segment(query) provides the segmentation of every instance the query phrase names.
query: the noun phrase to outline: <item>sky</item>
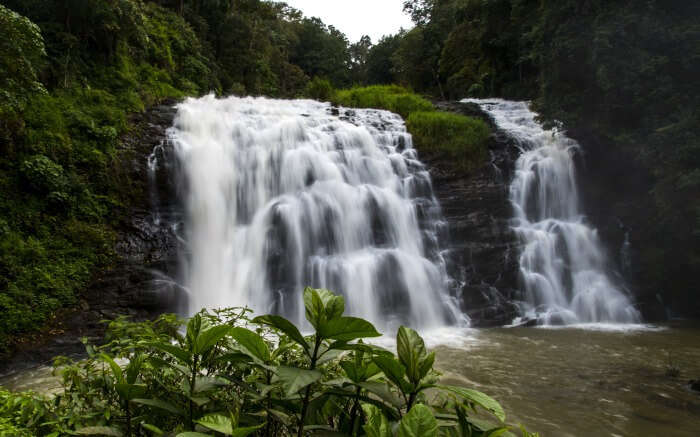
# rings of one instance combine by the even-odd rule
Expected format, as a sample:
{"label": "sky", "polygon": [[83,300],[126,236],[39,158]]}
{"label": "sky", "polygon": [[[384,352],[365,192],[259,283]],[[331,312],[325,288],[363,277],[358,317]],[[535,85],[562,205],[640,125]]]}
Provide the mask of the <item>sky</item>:
{"label": "sky", "polygon": [[308,17],[319,17],[326,25],[332,25],[347,35],[350,42],[356,42],[365,34],[370,36],[374,44],[383,36],[395,33],[402,27],[409,29],[413,26],[411,20],[402,10],[403,0],[283,0],[289,5],[300,10]]}

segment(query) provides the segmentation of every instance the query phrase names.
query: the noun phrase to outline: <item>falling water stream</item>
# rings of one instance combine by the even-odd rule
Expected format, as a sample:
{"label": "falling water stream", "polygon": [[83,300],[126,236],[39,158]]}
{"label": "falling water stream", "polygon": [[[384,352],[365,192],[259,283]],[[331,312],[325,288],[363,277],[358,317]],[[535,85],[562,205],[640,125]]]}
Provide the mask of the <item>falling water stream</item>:
{"label": "falling water stream", "polygon": [[510,185],[510,199],[514,209],[513,227],[523,244],[520,260],[520,271],[526,298],[521,304],[523,316],[536,319],[542,324],[618,323],[636,323],[640,317],[623,288],[612,280],[606,256],[595,229],[586,223],[579,201],[573,156],[579,145],[557,129],[548,130],[536,121],[536,114],[529,109],[527,102],[515,102],[497,99],[482,100],[468,99],[462,101],[475,103],[492,116],[497,126],[516,141],[522,152],[515,164],[515,175]]}
{"label": "falling water stream", "polygon": [[186,213],[186,254],[183,280],[189,291],[189,313],[207,308],[248,306],[258,313],[277,312],[302,325],[304,321],[301,293],[305,286],[328,288],[344,295],[348,313],[363,317],[389,332],[399,324],[423,328],[459,323],[462,318],[445,269],[439,234],[446,228],[433,193],[429,174],[417,157],[401,117],[386,111],[332,109],[329,104],[306,100],[280,100],[230,97],[221,100],[210,96],[181,103],[169,135],[179,160]]}

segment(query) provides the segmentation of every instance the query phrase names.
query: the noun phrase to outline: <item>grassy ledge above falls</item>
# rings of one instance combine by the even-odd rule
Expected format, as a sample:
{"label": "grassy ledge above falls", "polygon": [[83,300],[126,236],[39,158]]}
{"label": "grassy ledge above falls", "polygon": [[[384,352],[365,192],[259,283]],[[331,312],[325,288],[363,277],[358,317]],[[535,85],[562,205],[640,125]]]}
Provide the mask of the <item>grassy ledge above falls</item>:
{"label": "grassy ledge above falls", "polygon": [[347,107],[384,109],[401,115],[406,121],[407,130],[412,134],[415,148],[423,154],[451,161],[461,171],[469,171],[480,166],[485,160],[487,153],[487,142],[490,135],[490,127],[480,119],[437,110],[430,101],[400,86],[394,85],[378,85],[340,90],[333,90],[329,83],[318,79],[312,81],[307,89],[307,94],[311,97],[323,100],[330,100],[333,104]]}

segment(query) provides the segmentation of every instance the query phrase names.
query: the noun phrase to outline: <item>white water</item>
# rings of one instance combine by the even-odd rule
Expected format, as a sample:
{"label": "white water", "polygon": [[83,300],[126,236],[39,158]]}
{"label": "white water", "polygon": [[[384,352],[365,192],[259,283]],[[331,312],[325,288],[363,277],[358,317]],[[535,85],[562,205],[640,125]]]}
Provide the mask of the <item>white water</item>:
{"label": "white water", "polygon": [[544,324],[634,323],[639,321],[639,313],[632,305],[625,291],[613,282],[607,270],[607,261],[596,231],[586,223],[579,202],[573,155],[579,146],[576,142],[557,130],[546,130],[535,120],[536,114],[528,109],[528,103],[491,99],[486,100],[466,99],[462,101],[476,103],[494,118],[495,123],[517,141],[522,152],[515,165],[515,175],[510,187],[510,199],[514,209],[514,229],[524,245],[520,258],[520,270],[526,294],[522,307],[523,316],[534,317]]}
{"label": "white water", "polygon": [[305,285],[327,288],[345,295],[347,313],[367,318],[389,333],[400,323],[423,329],[461,322],[456,297],[449,296],[450,281],[446,273],[438,236],[444,226],[428,173],[417,157],[400,116],[385,111],[340,109],[342,116],[333,115],[328,104],[305,100],[274,100],[263,98],[207,98],[189,99],[179,105],[175,122],[169,133],[179,161],[186,214],[185,224],[187,248],[184,282],[189,290],[189,313],[208,308],[248,306],[258,314],[279,313],[304,326],[304,314],[301,294]]}

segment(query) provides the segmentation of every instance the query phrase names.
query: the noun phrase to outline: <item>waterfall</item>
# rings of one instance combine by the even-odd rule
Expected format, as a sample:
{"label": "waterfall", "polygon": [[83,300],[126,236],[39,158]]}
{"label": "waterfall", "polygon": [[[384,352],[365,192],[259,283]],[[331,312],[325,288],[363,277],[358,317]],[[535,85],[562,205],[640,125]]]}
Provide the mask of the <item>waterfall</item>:
{"label": "waterfall", "polygon": [[624,290],[613,282],[607,271],[606,257],[596,231],[587,224],[581,211],[577,188],[573,155],[580,146],[557,129],[548,130],[536,121],[536,114],[528,109],[528,103],[491,99],[486,100],[466,99],[462,101],[475,103],[492,116],[497,126],[514,139],[522,151],[515,164],[515,174],[510,186],[510,200],[514,209],[513,228],[523,244],[520,260],[520,271],[525,291],[525,301],[521,304],[523,315],[538,319],[541,324],[566,324],[607,322],[620,323],[637,323],[640,317]]}
{"label": "waterfall", "polygon": [[345,296],[347,313],[370,320],[384,330],[403,324],[423,328],[461,322],[457,295],[451,291],[440,241],[445,227],[426,167],[419,161],[401,117],[386,111],[337,109],[316,101],[206,96],[181,103],[169,134],[179,165],[180,190],[185,212],[183,281],[189,291],[188,304],[190,314],[200,309],[248,306],[258,314],[278,313],[303,326],[304,314],[301,294],[305,286],[330,289]]}

